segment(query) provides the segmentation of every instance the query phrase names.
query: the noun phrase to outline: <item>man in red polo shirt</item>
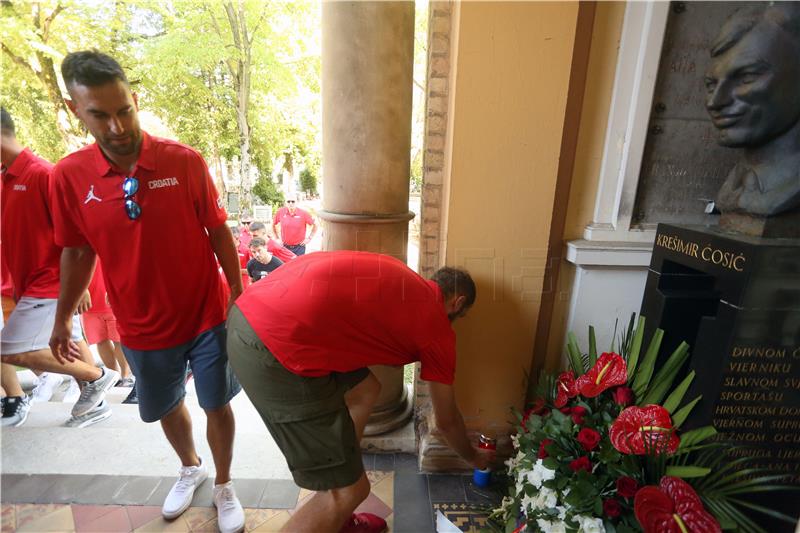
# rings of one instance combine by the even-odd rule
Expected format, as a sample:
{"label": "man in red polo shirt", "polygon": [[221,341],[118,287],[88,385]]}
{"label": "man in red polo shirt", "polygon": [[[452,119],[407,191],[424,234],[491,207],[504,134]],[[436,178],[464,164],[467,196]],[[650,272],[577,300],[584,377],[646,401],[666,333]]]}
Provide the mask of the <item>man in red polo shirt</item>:
{"label": "man in red polo shirt", "polygon": [[[52,329],[56,312],[56,300],[59,294],[59,261],[61,250],[54,242],[49,196],[51,164],[20,145],[16,138],[13,120],[3,108],[0,113],[2,176],[2,218],[0,234],[2,260],[8,268],[17,302],[3,328],[0,343],[1,362],[40,371],[68,374],[84,384],[82,393],[72,410],[73,418],[67,424],[81,427],[108,417],[111,410],[104,401],[105,394],[117,381],[119,374],[113,371],[97,368],[84,340],[79,317],[74,313],[85,291],[78,292],[73,312],[63,318],[64,336],[73,342],[74,356],[68,361],[56,360],[48,344],[48,332]],[[28,410],[27,402],[18,387],[6,401],[2,425],[17,426],[24,423]],[[89,307],[87,298],[81,302],[80,312]]]}
{"label": "man in red polo shirt", "polygon": [[[227,216],[202,156],[187,145],[150,136],[139,128],[137,97],[132,93],[124,71],[114,59],[99,52],[87,51],[68,54],[61,66],[62,75],[71,99],[66,102],[95,138],[97,142],[63,158],[53,169],[55,241],[63,246],[61,279],[62,287],[51,344],[58,357],[70,359],[70,344],[65,324],[77,301],[77,296],[89,283],[96,256],[101,260],[109,300],[115,314],[124,353],[135,376],[140,416],[146,422],[160,421],[165,434],[182,463],[179,478],[167,496],[161,511],[166,519],[176,518],[190,506],[196,488],[207,478],[208,470],[195,449],[190,415],[184,404],[186,364],[188,360],[194,377],[198,399],[207,416],[207,436],[216,469],[216,481],[212,491],[221,532],[233,533],[244,528],[244,513],[234,491],[230,475],[235,422],[229,403],[240,388],[229,368],[225,347],[226,288],[216,265],[221,266],[230,289],[230,303],[243,291],[236,249],[226,221]],[[174,265],[186,265],[176,273]]]}
{"label": "man in red polo shirt", "polygon": [[367,367],[374,365],[403,365],[420,360],[422,379],[429,381],[429,390],[439,429],[454,451],[477,468],[485,468],[491,459],[471,445],[455,397],[453,386],[456,361],[456,338],[450,322],[466,313],[475,300],[475,285],[467,272],[446,267],[436,272],[431,280],[425,280],[400,261],[388,256],[363,252],[342,251],[316,253],[294,259],[249,288],[231,310],[228,322],[228,350],[232,367],[284,455],[297,485],[318,492],[284,525],[284,531],[384,531],[386,522],[372,514],[351,514],[370,492],[360,453],[359,442],[374,403],[380,391],[380,383]]}
{"label": "man in red polo shirt", "polygon": [[[297,198],[293,194],[287,197],[285,206],[280,208],[275,214],[272,222],[274,234],[279,237],[282,245],[298,256],[304,255],[306,250],[306,246],[313,238],[317,230],[317,226],[316,222],[310,213],[297,207]],[[307,237],[307,226],[311,226],[311,232]],[[277,227],[280,226],[280,233]]]}

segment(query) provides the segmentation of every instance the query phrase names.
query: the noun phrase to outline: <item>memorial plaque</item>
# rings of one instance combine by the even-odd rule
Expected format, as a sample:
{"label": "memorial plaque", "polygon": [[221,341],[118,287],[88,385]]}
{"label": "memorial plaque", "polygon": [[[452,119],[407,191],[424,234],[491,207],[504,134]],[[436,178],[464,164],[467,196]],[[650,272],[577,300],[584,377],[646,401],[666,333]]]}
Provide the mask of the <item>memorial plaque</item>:
{"label": "memorial plaque", "polygon": [[757,3],[751,2],[672,2],[663,45],[634,209],[632,222],[639,227],[654,226],[658,223],[715,224],[719,216],[705,213],[707,202],[715,198],[727,174],[739,158],[739,154],[717,144],[717,133],[709,120],[705,105],[706,90],[703,81],[703,76],[710,62],[709,49],[723,23],[734,11]]}
{"label": "memorial plaque", "polygon": [[[667,356],[683,339],[691,345],[691,358],[686,372],[694,369],[696,376],[685,397],[687,402],[701,394],[702,398],[684,425],[684,430],[712,424],[726,440],[752,448],[738,452],[756,458],[754,463],[785,475],[788,483],[800,486],[800,239],[768,239],[730,234],[711,228],[659,224],[641,312],[647,318],[646,339],[657,326],[665,330],[663,358]],[[791,515],[800,513],[799,494],[784,494],[777,497],[770,495],[768,503]],[[781,530],[779,525],[769,523],[771,532]]]}

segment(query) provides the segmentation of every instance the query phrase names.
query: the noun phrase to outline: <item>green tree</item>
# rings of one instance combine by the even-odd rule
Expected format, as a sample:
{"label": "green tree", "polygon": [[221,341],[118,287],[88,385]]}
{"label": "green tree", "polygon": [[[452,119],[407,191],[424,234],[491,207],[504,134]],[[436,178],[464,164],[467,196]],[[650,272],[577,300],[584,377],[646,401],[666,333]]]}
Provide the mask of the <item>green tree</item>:
{"label": "green tree", "polygon": [[308,194],[312,196],[317,196],[317,178],[315,174],[312,170],[308,168],[304,168],[300,174],[300,184],[301,190]]}
{"label": "green tree", "polygon": [[281,206],[285,200],[283,193],[279,191],[269,175],[264,175],[262,174],[256,182],[252,190],[253,194],[265,204],[273,206]]}
{"label": "green tree", "polygon": [[121,2],[91,4],[74,0],[26,1],[3,0],[0,4],[3,20],[0,31],[3,62],[3,75],[0,87],[3,103],[13,115],[18,126],[20,140],[48,159],[55,160],[86,142],[86,134],[79,122],[67,109],[59,82],[58,68],[63,57],[70,52],[87,48],[97,48],[116,53],[123,63],[126,55],[119,52],[131,38],[126,28],[132,12]]}

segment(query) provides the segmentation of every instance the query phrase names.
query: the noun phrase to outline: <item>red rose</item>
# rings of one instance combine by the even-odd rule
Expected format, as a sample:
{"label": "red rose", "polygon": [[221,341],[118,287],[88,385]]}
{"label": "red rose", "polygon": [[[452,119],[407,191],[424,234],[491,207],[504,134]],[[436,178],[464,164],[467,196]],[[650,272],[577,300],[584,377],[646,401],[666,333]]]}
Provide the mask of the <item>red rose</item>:
{"label": "red rose", "polygon": [[657,533],[677,531],[686,532],[721,533],[721,527],[713,515],[706,511],[700,498],[688,483],[679,478],[668,476],[663,476],[660,481],[659,486],[647,486],[640,489],[636,494],[634,500],[634,510],[636,518],[645,533]]}
{"label": "red rose", "polygon": [[549,439],[543,439],[541,443],[539,448],[538,457],[539,459],[543,459],[548,457],[548,453],[545,449],[546,446],[553,443],[553,440]]}
{"label": "red rose", "polygon": [[632,389],[626,386],[620,386],[612,391],[612,396],[615,403],[623,407],[626,407],[632,404],[634,400],[634,395]]}
{"label": "red rose", "polygon": [[562,407],[558,410],[562,413],[566,415],[570,414],[572,412],[572,408],[568,407]]}
{"label": "red rose", "polygon": [[637,481],[633,478],[626,476],[622,476],[617,479],[616,484],[617,491],[618,495],[624,498],[629,498],[634,497],[638,489],[638,485]]}
{"label": "red rose", "polygon": [[557,379],[556,386],[556,398],[554,402],[555,407],[562,407],[567,404],[568,399],[575,397],[578,393],[575,383],[575,378],[572,371],[560,373]]}
{"label": "red rose", "polygon": [[579,431],[577,436],[577,440],[586,452],[592,451],[595,447],[596,448],[599,443],[601,439],[601,435],[596,431],[592,429],[588,428],[584,428]]}
{"label": "red rose", "polygon": [[523,430],[526,430],[527,422],[531,415],[533,414],[541,416],[546,416],[550,411],[545,405],[545,400],[541,398],[538,398],[533,402],[532,406],[523,413],[523,417],[521,423]]}
{"label": "red rose", "polygon": [[587,456],[583,456],[569,463],[569,467],[575,472],[582,470],[591,473],[592,468],[592,464]]}
{"label": "red rose", "polygon": [[605,499],[603,502],[603,514],[611,518],[618,517],[621,513],[621,508],[620,503],[613,499]]}
{"label": "red rose", "polygon": [[603,353],[597,360],[596,364],[583,375],[576,380],[575,384],[580,394],[587,398],[596,397],[604,391],[614,386],[626,384],[627,380],[627,369],[626,364],[620,355],[613,353]]}
{"label": "red rose", "polygon": [[583,422],[583,418],[587,411],[584,407],[576,406],[571,409],[570,415],[575,425],[581,425]]}

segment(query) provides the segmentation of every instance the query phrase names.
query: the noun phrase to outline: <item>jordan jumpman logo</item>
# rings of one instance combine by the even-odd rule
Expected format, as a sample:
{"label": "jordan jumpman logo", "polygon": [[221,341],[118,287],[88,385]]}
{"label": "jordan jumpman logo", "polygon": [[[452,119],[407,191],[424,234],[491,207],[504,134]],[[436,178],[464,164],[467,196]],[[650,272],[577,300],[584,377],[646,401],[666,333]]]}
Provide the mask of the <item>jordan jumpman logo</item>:
{"label": "jordan jumpman logo", "polygon": [[91,200],[94,200],[100,202],[103,200],[94,194],[94,185],[91,185],[88,193],[86,198],[84,202],[84,204],[88,204]]}

